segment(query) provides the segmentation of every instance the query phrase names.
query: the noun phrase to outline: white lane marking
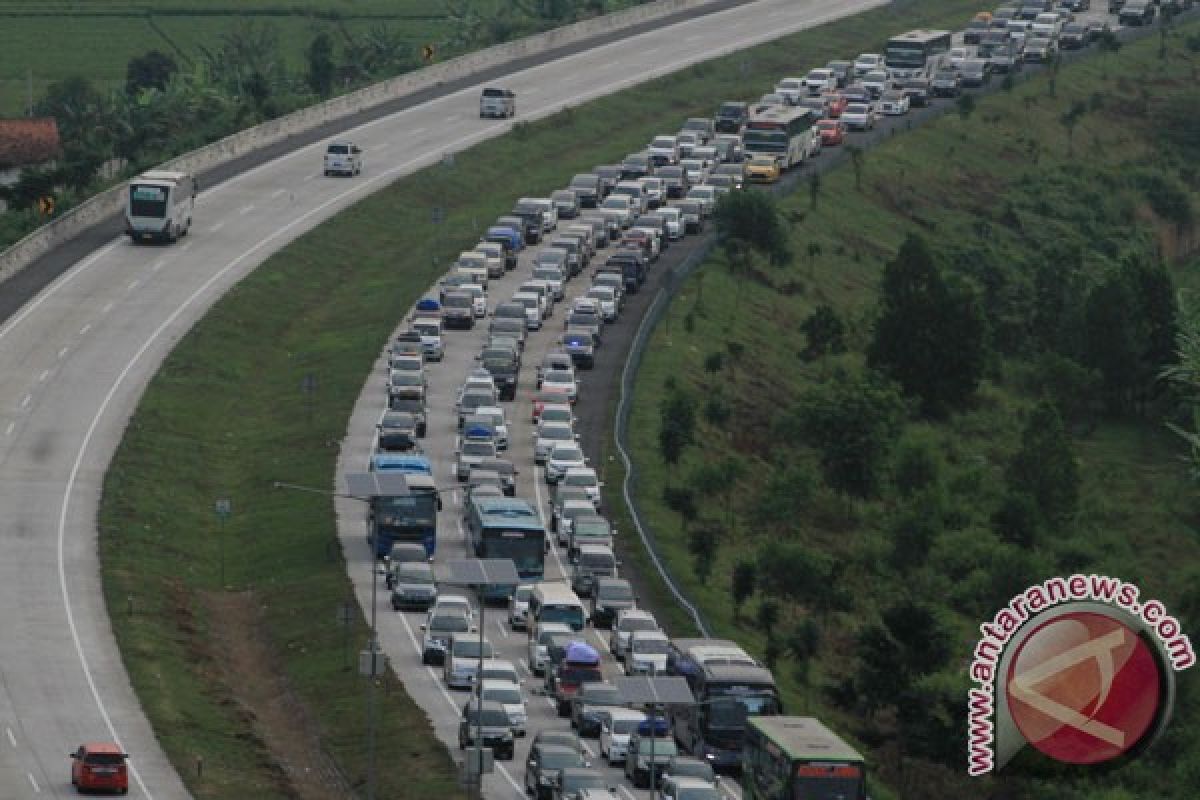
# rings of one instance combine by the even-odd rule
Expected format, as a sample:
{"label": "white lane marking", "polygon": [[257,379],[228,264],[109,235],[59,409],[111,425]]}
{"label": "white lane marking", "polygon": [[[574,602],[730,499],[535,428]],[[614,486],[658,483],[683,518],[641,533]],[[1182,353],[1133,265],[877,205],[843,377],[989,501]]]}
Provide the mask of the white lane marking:
{"label": "white lane marking", "polygon": [[742,800],[742,794],[738,785],[724,776],[718,776],[718,784],[724,789],[728,796],[734,800]]}
{"label": "white lane marking", "polygon": [[527,660],[524,658],[520,658],[517,662],[517,666],[526,672],[532,675],[532,671],[529,666]]}
{"label": "white lane marking", "polygon": [[17,747],[17,743],[15,737],[11,728],[6,726],[6,733],[12,747],[15,748]]}
{"label": "white lane marking", "polygon": [[507,769],[502,765],[497,764],[496,766],[508,781],[513,788],[523,797],[525,796],[524,788],[516,782]]}
{"label": "white lane marking", "polygon": [[21,313],[10,319],[7,325],[0,329],[0,341],[3,338],[61,288],[71,281],[75,277],[84,272],[115,248],[122,243],[124,239],[114,239],[112,242],[96,251],[77,267],[68,271],[52,284],[37,298],[25,306]]}
{"label": "white lane marking", "polygon": [[607,642],[598,631],[593,627],[591,631],[601,650],[607,649]]}
{"label": "white lane marking", "polygon": [[184,243],[180,248],[180,252],[185,252],[189,251],[192,247],[192,242]]}
{"label": "white lane marking", "polygon": [[705,38],[704,35],[699,34],[690,36],[684,38],[683,42],[690,42],[697,41],[701,39]]}
{"label": "white lane marking", "polygon": [[241,216],[247,215],[256,208],[254,204],[249,204],[238,209],[238,214]]}
{"label": "white lane marking", "polygon": [[272,192],[269,196],[271,200],[272,199],[276,199],[282,196],[288,190],[280,188]]}
{"label": "white lane marking", "polygon": [[11,436],[14,431],[16,426],[16,421],[11,421],[6,428],[5,436]]}
{"label": "white lane marking", "polygon": [[28,779],[35,793],[40,793],[41,790],[33,774],[31,773],[27,773]]}
{"label": "white lane marking", "polygon": [[498,618],[495,622],[497,628],[502,638],[506,638],[509,636],[509,632],[503,624]]}
{"label": "white lane marking", "polygon": [[209,227],[209,233],[215,233],[221,230],[225,225],[225,221],[220,221]]}
{"label": "white lane marking", "polygon": [[624,795],[627,800],[638,800],[631,791],[622,784],[618,784],[618,788],[620,792]]}
{"label": "white lane marking", "polygon": [[585,742],[581,741],[580,743],[582,747],[588,756],[593,759],[595,758],[595,754],[592,750],[590,746]]}
{"label": "white lane marking", "polygon": [[111,312],[115,305],[115,303],[110,301],[101,309],[101,314],[107,314]]}
{"label": "white lane marking", "polygon": [[157,259],[151,266],[151,271],[156,273],[162,269],[166,263],[165,259]]}
{"label": "white lane marking", "polygon": [[418,135],[425,132],[428,129],[424,127],[419,127],[409,131],[410,135]]}
{"label": "white lane marking", "polygon": [[48,378],[50,374],[50,370],[46,369],[41,372],[38,378],[38,383],[44,382]]}
{"label": "white lane marking", "polygon": [[305,183],[311,181],[320,176],[316,174],[311,174],[304,177],[303,180]]}
{"label": "white lane marking", "polygon": [[58,359],[63,359],[69,351],[69,347],[63,346],[58,352]]}
{"label": "white lane marking", "polygon": [[79,335],[85,335],[89,332],[92,327],[90,323],[82,326],[79,332]]}
{"label": "white lane marking", "polygon": [[[639,52],[644,55],[653,55],[659,52],[660,48],[649,48]],[[528,93],[528,90],[525,91]]]}
{"label": "white lane marking", "polygon": [[[140,280],[134,279],[129,283],[128,288],[131,291],[136,289],[140,284]],[[108,307],[111,308],[111,302]]]}
{"label": "white lane marking", "polygon": [[32,398],[32,394],[26,394],[20,404],[21,409],[25,409],[30,405]]}
{"label": "white lane marking", "polygon": [[455,122],[462,118],[460,115],[455,114],[447,117],[445,119],[446,122]]}

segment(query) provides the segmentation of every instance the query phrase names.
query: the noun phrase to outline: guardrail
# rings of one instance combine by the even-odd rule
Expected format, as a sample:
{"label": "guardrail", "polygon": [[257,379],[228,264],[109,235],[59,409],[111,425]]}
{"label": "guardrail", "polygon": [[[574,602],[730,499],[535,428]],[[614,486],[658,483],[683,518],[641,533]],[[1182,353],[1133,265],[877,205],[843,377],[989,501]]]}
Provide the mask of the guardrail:
{"label": "guardrail", "polygon": [[[399,98],[511,62],[573,44],[595,36],[620,30],[689,10],[715,4],[721,0],[656,0],[650,3],[611,14],[596,17],[461,56],[371,85],[230,135],[218,141],[168,161],[158,168],[199,173],[336,120],[371,109]],[[124,205],[124,184],[101,192],[26,236],[0,254],[0,285],[51,250],[97,224],[121,212]]]}

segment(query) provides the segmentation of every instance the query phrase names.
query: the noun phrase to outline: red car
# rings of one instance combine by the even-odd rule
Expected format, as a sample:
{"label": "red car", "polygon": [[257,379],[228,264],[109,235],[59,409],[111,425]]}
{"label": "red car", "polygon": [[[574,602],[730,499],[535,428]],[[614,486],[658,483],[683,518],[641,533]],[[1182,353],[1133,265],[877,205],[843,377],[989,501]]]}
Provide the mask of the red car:
{"label": "red car", "polygon": [[828,117],[832,119],[836,119],[840,117],[845,108],[849,103],[848,99],[839,92],[829,92],[824,95],[828,111]]}
{"label": "red car", "polygon": [[106,790],[124,794],[128,792],[127,756],[117,744],[100,742],[90,742],[83,744],[70,755],[72,759],[71,783],[79,791]]}
{"label": "red car", "polygon": [[839,145],[843,143],[846,127],[844,123],[839,119],[822,119],[817,122],[818,129],[821,137],[822,146]]}

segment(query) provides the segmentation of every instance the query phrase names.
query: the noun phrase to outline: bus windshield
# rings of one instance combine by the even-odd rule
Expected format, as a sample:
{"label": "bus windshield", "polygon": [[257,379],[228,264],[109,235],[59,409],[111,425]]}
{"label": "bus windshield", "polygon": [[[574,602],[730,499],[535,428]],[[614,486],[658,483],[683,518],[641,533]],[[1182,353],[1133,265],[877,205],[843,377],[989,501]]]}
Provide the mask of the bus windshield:
{"label": "bus windshield", "polygon": [[781,152],[786,150],[788,146],[788,136],[784,131],[776,130],[747,130],[743,135],[744,146],[747,150],[756,151]]}
{"label": "bus windshield", "polygon": [[778,713],[779,705],[774,693],[766,690],[749,692],[739,691],[735,692],[717,687],[710,690],[710,697],[717,697],[728,700],[728,702],[714,702],[709,706],[709,727],[739,729],[745,727],[745,717],[750,716],[768,715]]}
{"label": "bus windshield", "polygon": [[130,184],[130,215],[136,217],[165,218],[167,210],[167,199],[169,191],[166,187],[141,184]]}
{"label": "bus windshield", "polygon": [[518,573],[522,576],[529,574],[541,574],[543,570],[545,541],[544,534],[539,532],[517,531],[488,531],[485,541],[485,549],[484,558],[512,558]]}
{"label": "bus windshield", "polygon": [[885,52],[885,62],[887,66],[899,68],[920,68],[926,65],[926,52],[924,46],[908,43],[889,44]]}
{"label": "bus windshield", "polygon": [[423,492],[400,496],[378,497],[378,506],[379,524],[386,526],[404,527],[433,526],[436,518],[436,494],[432,492]]}

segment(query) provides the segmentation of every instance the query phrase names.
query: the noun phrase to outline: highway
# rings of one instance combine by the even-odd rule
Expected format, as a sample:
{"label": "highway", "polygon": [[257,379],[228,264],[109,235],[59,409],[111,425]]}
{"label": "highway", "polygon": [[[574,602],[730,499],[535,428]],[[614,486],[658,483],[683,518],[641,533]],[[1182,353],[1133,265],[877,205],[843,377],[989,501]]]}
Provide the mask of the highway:
{"label": "highway", "polygon": [[[67,752],[84,740],[117,740],[130,752],[133,797],[184,798],[188,793],[162,753],[130,687],[111,633],[100,589],[95,520],[104,471],[143,390],[171,348],[226,290],[287,242],[389,182],[509,128],[510,123],[481,121],[476,118],[477,85],[364,125],[350,133],[366,152],[366,173],[353,180],[324,179],[320,172],[321,144],[308,145],[201,193],[191,236],[172,247],[136,247],[114,238],[68,270],[0,326],[0,506],[4,509],[0,535],[0,602],[6,610],[0,665],[0,798],[70,795]],[[741,7],[670,26],[514,74],[505,83],[519,94],[521,119],[538,117],[706,59],[882,4],[882,0],[801,2],[762,0]],[[366,551],[359,532],[346,550],[354,576]],[[468,353],[459,346],[443,368],[450,375],[455,359]],[[346,452],[365,453],[351,436]],[[414,687],[420,702],[433,705]]]}

